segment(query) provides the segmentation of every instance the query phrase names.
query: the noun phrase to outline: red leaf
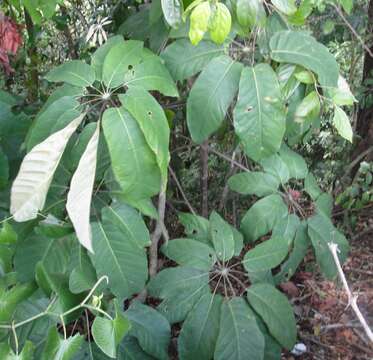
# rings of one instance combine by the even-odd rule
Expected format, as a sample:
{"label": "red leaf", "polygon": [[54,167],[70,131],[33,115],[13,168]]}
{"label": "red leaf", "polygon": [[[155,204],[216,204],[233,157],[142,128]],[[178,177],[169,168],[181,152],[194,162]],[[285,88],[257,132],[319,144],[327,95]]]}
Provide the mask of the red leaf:
{"label": "red leaf", "polygon": [[5,16],[0,11],[0,62],[3,66],[8,75],[12,70],[10,66],[8,54],[15,55],[22,43],[22,37],[20,32],[21,26],[17,24],[11,19]]}

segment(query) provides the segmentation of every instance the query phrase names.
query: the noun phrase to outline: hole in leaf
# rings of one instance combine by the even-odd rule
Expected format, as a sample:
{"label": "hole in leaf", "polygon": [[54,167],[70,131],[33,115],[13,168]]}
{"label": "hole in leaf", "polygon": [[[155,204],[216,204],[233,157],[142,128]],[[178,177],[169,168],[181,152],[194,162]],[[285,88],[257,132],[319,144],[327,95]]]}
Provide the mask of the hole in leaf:
{"label": "hole in leaf", "polygon": [[150,111],[149,111],[146,113],[150,116],[152,116],[152,112]]}
{"label": "hole in leaf", "polygon": [[245,110],[248,112],[250,112],[253,108],[254,107],[250,106]]}
{"label": "hole in leaf", "polygon": [[128,65],[128,70],[132,70],[133,69],[133,65],[129,64],[131,65]]}

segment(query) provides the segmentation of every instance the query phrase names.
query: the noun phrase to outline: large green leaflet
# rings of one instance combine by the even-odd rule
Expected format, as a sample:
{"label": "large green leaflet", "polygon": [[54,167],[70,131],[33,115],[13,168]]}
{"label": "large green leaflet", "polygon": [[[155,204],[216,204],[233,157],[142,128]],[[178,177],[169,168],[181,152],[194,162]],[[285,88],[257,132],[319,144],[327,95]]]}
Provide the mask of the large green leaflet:
{"label": "large green leaflet", "polygon": [[204,69],[194,84],[187,100],[187,120],[189,131],[194,142],[201,143],[220,127],[225,117],[228,108],[236,94],[242,65],[238,63],[226,56],[219,56],[211,61]]}
{"label": "large green leaflet", "polygon": [[264,284],[256,284],[251,286],[247,291],[247,295],[249,303],[260,316],[266,324],[271,335],[283,346],[288,349],[292,349],[296,340],[296,324],[292,308],[285,295],[284,295],[274,287],[271,285],[262,283]]}
{"label": "large green leaflet", "polygon": [[103,65],[107,54],[113,47],[119,44],[123,43],[123,38],[121,35],[117,35],[108,39],[108,41],[97,49],[92,56],[91,62],[91,66],[94,70],[96,75],[96,79],[100,81],[102,80]]}
{"label": "large green leaflet", "polygon": [[283,237],[279,236],[275,236],[270,239],[265,241],[257,246],[253,249],[247,252],[242,263],[247,271],[248,272],[257,272],[269,270],[275,267],[281,263],[284,259],[288,253],[288,246],[287,242]]}
{"label": "large green leaflet", "polygon": [[235,131],[239,137],[244,146],[245,151],[252,159],[257,161],[274,153],[280,148],[285,130],[285,108],[283,103],[279,84],[275,73],[268,64],[259,64],[254,67],[246,68],[242,71],[240,82],[238,99],[234,112],[234,121]]}
{"label": "large green leaflet", "polygon": [[256,202],[247,212],[244,216],[241,222],[241,229],[245,237],[246,241],[256,241],[260,236],[264,235],[273,229],[277,221],[283,218],[288,214],[288,210],[280,195],[274,194],[263,198]]}
{"label": "large green leaflet", "polygon": [[166,96],[178,97],[178,91],[170,74],[167,69],[162,62],[161,59],[155,56],[149,56],[148,58],[144,59],[144,61],[135,66],[129,71],[125,74],[124,79],[124,85],[130,87],[132,86],[141,87],[146,90],[154,90],[158,91]]}
{"label": "large green leaflet", "polygon": [[141,61],[142,57],[143,47],[143,43],[139,41],[132,40],[120,43],[114,46],[110,49],[105,57],[103,64],[102,73],[103,82],[110,88],[114,88],[120,85],[124,82],[124,78],[125,74],[129,71]]}
{"label": "large green leaflet", "polygon": [[249,358],[253,360],[262,360],[264,352],[264,338],[258,326],[256,321],[244,299],[236,297],[224,302],[221,311],[220,328],[219,335],[216,346],[214,359],[219,360],[245,360]]}
{"label": "large green leaflet", "polygon": [[170,339],[170,326],[166,319],[158,312],[152,308],[144,305],[136,301],[134,301],[125,313],[126,317],[130,320],[132,327],[129,333],[129,335],[136,337],[142,349],[149,354],[160,360],[168,360],[168,347]]}
{"label": "large green leaflet", "polygon": [[124,194],[129,194],[134,198],[139,200],[148,198],[158,193],[160,189],[160,172],[154,154],[149,147],[141,130],[137,122],[123,106],[119,108],[112,108],[105,111],[102,124],[110,155],[114,175],[120,186]]}
{"label": "large green leaflet", "polygon": [[[175,80],[184,80],[196,74],[200,71],[214,58],[223,54],[224,50],[223,47],[217,45],[209,41],[202,41],[196,46],[192,45],[188,39],[179,39],[168,46],[160,56],[164,59],[166,65],[174,79]],[[183,56],[179,57],[182,52]]]}
{"label": "large green leaflet", "polygon": [[244,173],[237,174],[233,176],[228,180],[228,184],[230,189],[244,195],[256,195],[260,197],[263,196],[269,195],[276,192],[279,186],[280,182],[275,176],[262,172],[242,172]]}
{"label": "large green leaflet", "polygon": [[210,224],[211,238],[218,258],[224,262],[232,258],[234,254],[235,250],[235,243],[233,231],[231,227],[217,212],[213,211],[210,216]]}
{"label": "large green leaflet", "polygon": [[339,253],[338,253],[341,263],[345,262],[349,248],[346,238],[334,227],[332,223],[325,215],[318,214],[308,219],[308,233],[315,251],[316,259],[324,275],[328,278],[333,279],[337,274],[337,269],[331,252],[328,245],[332,243],[338,244]]}
{"label": "large green leaflet", "polygon": [[152,95],[150,95],[145,89],[133,87],[128,90],[125,95],[119,95],[119,98],[124,106],[138,123],[148,145],[153,152],[159,167],[164,184],[167,184],[168,164],[170,159],[169,148],[168,150],[170,133],[168,122],[166,117],[162,108]]}
{"label": "large green leaflet", "polygon": [[196,302],[207,292],[209,292],[208,282],[209,278],[208,272],[190,267],[182,266],[181,267],[171,268],[167,268],[158,273],[149,283],[147,288],[151,296],[163,299],[163,302],[158,306],[158,310],[167,318],[170,323],[174,323],[183,321]]}
{"label": "large green leaflet", "polygon": [[339,67],[334,57],[325,46],[316,41],[313,37],[303,32],[289,31],[279,31],[271,38],[270,42],[271,56],[274,61],[289,63],[300,65],[312,71],[318,75],[318,79],[321,85],[326,88],[331,87],[337,87],[338,83]]}
{"label": "large green leaflet", "polygon": [[213,358],[216,343],[219,332],[220,322],[220,314],[222,299],[220,295],[213,295],[209,293],[201,297],[201,298],[188,315],[183,324],[178,340],[178,346],[179,356],[181,360],[203,360]]}
{"label": "large green leaflet", "polygon": [[37,116],[29,134],[27,140],[27,150],[29,151],[36,145],[40,143],[52,134],[62,129],[73,120],[77,118],[80,114],[77,109],[79,104],[75,98],[71,96],[65,96],[53,102],[53,103]]}
{"label": "large green leaflet", "polygon": [[92,85],[95,80],[95,74],[94,70],[91,66],[80,60],[72,60],[55,68],[48,73],[45,77],[48,81],[55,82],[63,82],[79,87],[88,87]]}
{"label": "large green leaflet", "polygon": [[[139,247],[136,238],[131,237],[136,229],[136,223],[128,222],[126,218],[121,221],[127,223],[128,229],[126,232],[118,223],[120,214],[116,213],[111,209],[107,207],[102,210],[102,222],[92,223],[92,229],[94,254],[90,254],[94,266],[99,277],[105,275],[109,277],[109,287],[116,296],[121,299],[125,299],[138,292],[143,289],[148,276],[146,252],[144,248]],[[145,233],[142,237],[146,237]]]}
{"label": "large green leaflet", "polygon": [[161,249],[164,254],[169,258],[173,260],[182,266],[189,266],[198,269],[209,271],[215,262],[215,253],[213,249],[209,246],[203,243],[196,240],[185,238],[170,240],[167,244],[163,245]]}

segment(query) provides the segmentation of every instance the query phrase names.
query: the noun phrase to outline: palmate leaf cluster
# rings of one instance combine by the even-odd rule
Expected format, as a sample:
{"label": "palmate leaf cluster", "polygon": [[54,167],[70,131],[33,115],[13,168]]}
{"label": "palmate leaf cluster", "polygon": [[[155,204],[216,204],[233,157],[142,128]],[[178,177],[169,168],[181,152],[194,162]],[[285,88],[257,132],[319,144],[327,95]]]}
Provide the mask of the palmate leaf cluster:
{"label": "palmate leaf cluster", "polygon": [[[1,353],[4,358],[37,359],[168,359],[173,326],[180,328],[176,346],[179,359],[280,359],[282,349],[292,350],[297,338],[296,320],[290,302],[277,286],[291,278],[307,253],[312,250],[323,274],[332,280],[337,274],[328,243],[338,243],[341,262],[347,257],[348,243],[331,221],[332,197],[320,189],[305,160],[293,149],[307,140],[318,126],[322,111],[335,111],[330,121],[342,137],[352,142],[351,124],[342,107],[355,102],[333,56],[309,34],[293,27],[308,17],[304,2],[298,7],[291,1],[272,1],[277,12],[267,15],[261,2],[240,0],[233,4],[212,4],[197,0],[188,11],[177,1],[162,1],[140,10],[121,26],[120,32],[131,37],[126,41],[121,34],[113,36],[92,54],[90,61],[74,60],[63,63],[46,74],[45,79],[58,85],[33,120],[14,109],[18,99],[0,92],[0,187],[5,200],[1,204],[4,220],[0,233],[0,302]],[[167,193],[170,152],[170,115],[162,105],[180,96],[186,101],[184,113],[191,140],[199,145],[210,138],[227,122],[241,150],[252,162],[254,168],[231,176],[227,182],[230,190],[252,199],[252,204],[243,214],[238,228],[233,227],[217,211],[212,211],[208,219],[191,213],[178,214],[186,236],[165,242],[158,251],[170,262],[149,280],[148,248],[151,244],[150,229],[160,218],[153,201],[159,193]],[[236,48],[233,39],[247,36],[252,29],[258,32],[254,49]],[[304,194],[313,203],[314,213],[307,217],[293,192]],[[208,4],[212,23],[204,24],[195,10]],[[148,49],[156,49],[165,33],[169,41],[159,55]],[[144,304],[140,300],[144,290],[148,297]],[[190,25],[181,21],[191,16]],[[70,330],[79,324],[79,333]]]}

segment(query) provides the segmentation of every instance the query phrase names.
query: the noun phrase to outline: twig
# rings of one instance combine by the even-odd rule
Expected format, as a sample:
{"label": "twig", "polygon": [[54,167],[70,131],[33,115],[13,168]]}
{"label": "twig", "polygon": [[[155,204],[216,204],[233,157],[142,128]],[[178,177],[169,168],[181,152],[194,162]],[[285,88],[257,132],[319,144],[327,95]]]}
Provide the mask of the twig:
{"label": "twig", "polygon": [[171,167],[169,165],[169,168],[168,168],[171,175],[183,198],[185,202],[185,203],[189,209],[190,212],[194,215],[196,215],[196,213],[186,196],[180,183],[176,175]]}
{"label": "twig", "polygon": [[348,21],[343,14],[343,13],[340,8],[336,5],[332,3],[330,3],[335,9],[337,13],[356,38],[361,44],[362,46],[369,55],[369,56],[373,58],[373,53],[365,43],[364,41],[356,31],[353,27]]}
{"label": "twig", "polygon": [[250,170],[246,167],[238,162],[232,159],[226,155],[216,150],[211,147],[209,147],[209,151],[210,151],[220,157],[233,164],[240,169],[245,171],[250,172]]}
{"label": "twig", "polygon": [[208,139],[201,144],[200,149],[201,174],[201,213],[203,217],[208,217],[208,150],[209,152]]}
{"label": "twig", "polygon": [[357,297],[352,294],[350,290],[345,276],[343,271],[337,254],[338,250],[338,245],[335,243],[329,243],[328,245],[331,252],[338,271],[338,273],[348,297],[349,303],[355,313],[365,332],[370,341],[373,342],[373,333],[370,328],[357,305]]}
{"label": "twig", "polygon": [[223,190],[219,206],[219,210],[222,211],[225,205],[227,197],[229,192],[228,179],[233,175],[234,175],[237,170],[237,169],[234,165],[233,161],[235,160],[236,152],[237,151],[233,151],[231,160],[232,160],[231,163],[229,171],[226,177],[225,185]]}

